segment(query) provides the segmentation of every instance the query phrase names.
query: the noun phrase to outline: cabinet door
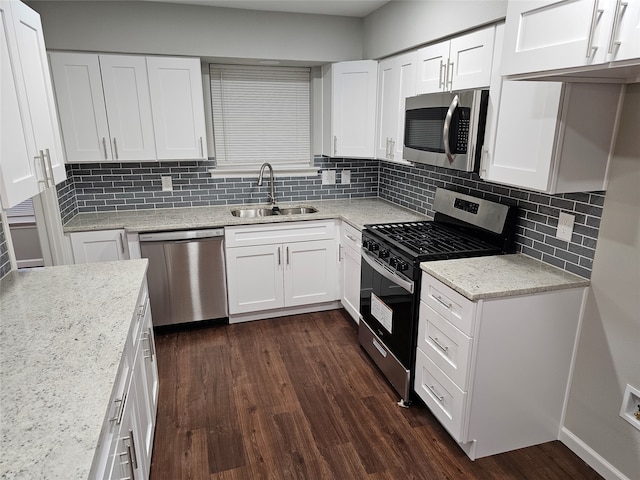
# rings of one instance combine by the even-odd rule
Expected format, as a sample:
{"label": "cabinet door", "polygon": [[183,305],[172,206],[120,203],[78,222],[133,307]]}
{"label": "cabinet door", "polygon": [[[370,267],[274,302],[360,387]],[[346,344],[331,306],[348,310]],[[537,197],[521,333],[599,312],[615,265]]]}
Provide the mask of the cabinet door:
{"label": "cabinet door", "polygon": [[108,230],[102,231],[75,232],[69,234],[75,264],[90,263],[121,260],[128,259],[128,253],[124,230]]}
{"label": "cabinet door", "polygon": [[129,161],[152,160],[156,158],[154,133],[147,70],[145,57],[112,55],[100,55],[99,59],[112,148],[115,161]]}
{"label": "cabinet door", "polygon": [[24,117],[20,109],[19,96],[26,97],[23,86],[17,80],[17,72],[11,62],[9,43],[14,36],[10,35],[13,28],[9,2],[0,2],[0,93],[2,100],[2,108],[0,108],[0,197],[3,209],[10,208],[39,193],[37,168],[41,167],[34,158],[37,154],[33,137],[29,129],[29,119]]}
{"label": "cabinet door", "polygon": [[391,160],[402,158],[402,150],[404,135],[404,116],[405,98],[415,95],[416,59],[416,52],[412,52],[385,60],[380,62],[378,75],[379,79],[377,113],[378,123],[376,139],[376,157]]}
{"label": "cabinet door", "polygon": [[283,271],[284,253],[281,245],[261,245],[254,246],[231,248],[226,250],[229,314],[243,313],[283,307],[284,303],[283,290]]}
{"label": "cabinet door", "polygon": [[153,401],[150,397],[150,387],[145,364],[147,361],[146,356],[149,355],[146,343],[143,338],[139,343],[138,351],[132,373],[132,383],[128,400],[134,402],[136,415],[133,422],[134,428],[137,468],[140,473],[140,478],[148,478],[148,473],[151,462],[151,458],[155,423],[155,410],[153,407]]}
{"label": "cabinet door", "polygon": [[493,152],[488,155],[487,168],[485,180],[543,191],[548,190],[555,144],[556,132],[562,97],[562,84],[553,82],[503,81]]}
{"label": "cabinet door", "polygon": [[109,161],[113,159],[110,136],[108,125],[98,56],[94,54],[53,52],[50,55],[51,65],[66,155],[68,162],[94,162]]}
{"label": "cabinet door", "polygon": [[505,46],[502,61],[502,75],[508,75],[599,64],[604,62],[607,49],[606,43],[612,18],[612,9],[608,3],[601,0],[586,0],[560,1],[539,0],[531,1],[509,0],[507,10],[505,37]]}
{"label": "cabinet door", "polygon": [[339,299],[337,288],[338,271],[336,245],[335,240],[320,240],[316,241],[291,243],[283,245],[285,266],[284,283],[285,306],[294,306],[333,301]]}
{"label": "cabinet door", "polygon": [[172,159],[205,159],[207,150],[200,59],[163,57],[147,57],[147,62],[151,100],[153,107],[153,121],[155,132],[157,158],[161,160]]}
{"label": "cabinet door", "polygon": [[112,480],[129,479],[144,479],[148,478],[148,469],[141,461],[145,458],[141,456],[141,439],[138,429],[138,415],[136,397],[136,385],[133,377],[129,387],[125,404],[113,461],[111,468],[110,474],[107,478]]}
{"label": "cabinet door", "polygon": [[368,60],[337,63],[331,66],[332,97],[331,102],[332,147],[330,156],[337,157],[371,158],[375,157],[375,137],[377,74],[377,62]]}
{"label": "cabinet door", "polygon": [[454,91],[468,89],[488,87],[490,83],[495,31],[494,26],[455,38],[451,40],[449,64],[448,63],[449,89]]}
{"label": "cabinet door", "polygon": [[608,60],[613,61],[636,59],[640,58],[640,0],[617,0],[612,14],[614,18],[608,40],[607,46]]}
{"label": "cabinet door", "polygon": [[50,73],[40,18],[36,12],[21,2],[10,2],[15,29],[17,50],[13,49],[11,57],[19,59],[23,85],[26,93],[27,104],[22,106],[23,114],[28,114],[33,131],[36,149],[45,155],[47,186],[52,186],[66,180],[66,173]]}
{"label": "cabinet door", "polygon": [[446,87],[447,77],[447,65],[449,60],[450,42],[448,41],[424,47],[418,50],[416,64],[417,71],[416,82],[416,95],[443,91]]}

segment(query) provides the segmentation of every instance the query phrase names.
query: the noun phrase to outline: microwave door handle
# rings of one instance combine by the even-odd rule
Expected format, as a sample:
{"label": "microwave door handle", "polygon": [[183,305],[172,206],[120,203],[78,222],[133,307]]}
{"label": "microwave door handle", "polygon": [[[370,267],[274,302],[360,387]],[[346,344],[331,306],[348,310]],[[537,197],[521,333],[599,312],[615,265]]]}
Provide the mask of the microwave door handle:
{"label": "microwave door handle", "polygon": [[459,103],[459,99],[458,95],[455,95],[448,109],[445,119],[443,130],[443,137],[445,153],[449,163],[453,163],[455,156],[451,152],[449,144],[449,139],[450,129],[451,123],[455,109],[457,108]]}

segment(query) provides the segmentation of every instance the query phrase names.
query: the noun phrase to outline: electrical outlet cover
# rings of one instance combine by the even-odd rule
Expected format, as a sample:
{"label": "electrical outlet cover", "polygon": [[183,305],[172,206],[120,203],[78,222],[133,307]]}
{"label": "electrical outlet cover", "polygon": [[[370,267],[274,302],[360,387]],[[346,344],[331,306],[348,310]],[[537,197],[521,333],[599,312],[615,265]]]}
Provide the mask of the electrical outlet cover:
{"label": "electrical outlet cover", "polygon": [[574,226],[575,216],[560,211],[557,230],[556,237],[567,242],[571,241]]}
{"label": "electrical outlet cover", "polygon": [[620,416],[632,425],[637,429],[640,430],[640,417],[638,416],[640,413],[640,391],[627,383],[620,412]]}
{"label": "electrical outlet cover", "polygon": [[336,171],[334,170],[323,170],[322,173],[322,184],[325,185],[335,184],[336,182]]}
{"label": "electrical outlet cover", "polygon": [[343,170],[341,173],[341,184],[350,184],[351,182],[351,171],[349,170]]}
{"label": "electrical outlet cover", "polygon": [[162,191],[171,191],[173,190],[172,181],[172,177],[170,176],[161,176],[162,187]]}

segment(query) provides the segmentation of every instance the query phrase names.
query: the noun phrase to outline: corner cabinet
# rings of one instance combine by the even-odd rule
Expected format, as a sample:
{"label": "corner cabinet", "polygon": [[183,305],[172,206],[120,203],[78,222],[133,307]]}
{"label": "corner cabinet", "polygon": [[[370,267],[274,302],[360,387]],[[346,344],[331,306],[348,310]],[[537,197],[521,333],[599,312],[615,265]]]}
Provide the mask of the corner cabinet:
{"label": "corner cabinet", "polygon": [[101,436],[91,469],[90,478],[104,480],[118,480],[123,478],[148,479],[150,469],[157,410],[159,386],[156,354],[147,286],[145,281],[140,294],[120,363]]}
{"label": "corner cabinet", "polygon": [[0,43],[1,79],[0,83],[2,103],[0,119],[0,197],[4,209],[10,208],[66,179],[66,175],[53,93],[40,17],[37,13],[21,2],[1,0],[0,5]]}
{"label": "corner cabinet", "polygon": [[451,40],[423,47],[417,51],[417,73],[415,94],[419,95],[429,93],[487,87],[490,82],[494,45],[495,25],[480,30],[456,37]]}
{"label": "corner cabinet", "polygon": [[423,273],[414,390],[470,458],[474,459],[555,440],[561,427],[563,407],[585,288],[574,288],[524,295],[471,301],[430,275]]}
{"label": "corner cabinet", "polygon": [[104,230],[96,231],[74,232],[67,234],[70,242],[75,264],[79,264],[122,260],[126,260],[130,258],[129,251],[129,244],[125,230],[121,229],[115,230]]}
{"label": "corner cabinet", "polygon": [[147,161],[193,159],[206,158],[206,143],[203,95],[200,77],[200,59],[187,58],[51,52],[50,56],[61,125],[68,162]]}
{"label": "corner cabinet", "polygon": [[404,137],[404,124],[405,102],[406,98],[415,95],[416,85],[416,52],[410,52],[401,55],[381,60],[378,67],[378,97],[377,108],[376,157],[380,159],[391,160],[402,160]]}
{"label": "corner cabinet", "polygon": [[359,323],[360,292],[361,276],[360,278],[361,260],[362,232],[344,222],[342,222],[339,249],[341,289],[341,304],[354,320],[357,323]]}
{"label": "corner cabinet", "polygon": [[552,1],[548,0],[526,1],[509,0],[507,8],[505,43],[502,58],[502,75],[516,75],[555,71],[564,69],[587,70],[594,66],[606,66],[612,62],[626,62],[630,65],[640,65],[640,0],[594,0]]}
{"label": "corner cabinet", "polygon": [[[335,221],[310,221],[306,222],[288,222],[281,224],[268,224],[225,227],[225,243],[230,323],[253,318],[239,319],[233,315],[332,302],[340,299],[337,286],[338,262]],[[267,311],[262,318],[270,315]]]}
{"label": "corner cabinet", "polygon": [[335,63],[322,68],[322,74],[323,143],[322,154],[330,157],[375,158],[375,150],[376,93],[377,89],[377,62],[372,60]]}

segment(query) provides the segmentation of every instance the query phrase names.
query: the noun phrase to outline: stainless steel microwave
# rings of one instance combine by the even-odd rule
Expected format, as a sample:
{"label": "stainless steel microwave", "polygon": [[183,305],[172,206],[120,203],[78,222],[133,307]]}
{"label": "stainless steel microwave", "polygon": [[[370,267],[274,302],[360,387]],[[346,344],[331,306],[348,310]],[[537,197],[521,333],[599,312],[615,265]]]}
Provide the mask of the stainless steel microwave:
{"label": "stainless steel microwave", "polygon": [[407,98],[405,105],[405,128],[403,150],[403,158],[408,161],[465,171],[478,171],[484,138],[489,90],[467,90],[455,92],[426,94]]}

